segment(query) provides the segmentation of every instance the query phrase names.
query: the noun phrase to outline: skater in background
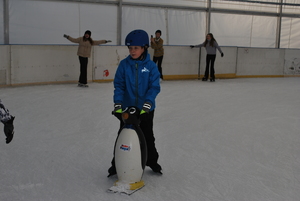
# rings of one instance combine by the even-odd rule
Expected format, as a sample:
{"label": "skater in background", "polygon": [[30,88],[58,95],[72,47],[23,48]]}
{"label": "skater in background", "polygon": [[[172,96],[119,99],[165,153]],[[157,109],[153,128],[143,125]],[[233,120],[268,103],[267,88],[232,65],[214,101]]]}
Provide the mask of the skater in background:
{"label": "skater in background", "polygon": [[6,136],[6,144],[8,144],[12,141],[14,134],[14,129],[13,122],[15,117],[11,115],[10,114],[8,109],[6,108],[5,107],[0,98],[0,119],[1,121],[4,125],[4,133]]}
{"label": "skater in background", "polygon": [[68,39],[70,41],[74,43],[78,43],[79,44],[77,54],[79,56],[80,66],[80,75],[78,85],[80,87],[88,87],[87,82],[87,72],[88,58],[90,57],[92,46],[103,44],[110,42],[112,41],[108,40],[93,40],[91,37],[91,31],[87,30],[84,34],[84,36],[82,37],[76,38],[72,38],[71,36],[64,34],[64,37]]}
{"label": "skater in background", "polygon": [[206,37],[206,40],[201,44],[195,46],[193,45],[189,46],[192,48],[197,47],[205,47],[207,52],[206,61],[206,65],[205,74],[203,78],[202,77],[202,81],[207,81],[209,73],[209,63],[210,65],[210,81],[215,81],[215,75],[214,64],[216,57],[216,48],[221,53],[221,57],[225,56],[224,55],[224,54],[219,46],[212,33],[208,33]]}
{"label": "skater in background", "polygon": [[[114,82],[114,94],[113,98],[114,102],[114,114],[120,121],[120,130],[124,124],[121,118],[122,110],[130,106],[136,106],[141,110],[140,117],[140,127],[145,137],[147,145],[147,152],[148,152],[146,165],[150,167],[154,172],[161,173],[162,168],[158,163],[158,159],[159,155],[156,148],[153,130],[153,122],[156,97],[160,91],[160,74],[157,67],[154,62],[150,60],[150,55],[148,54],[149,40],[148,34],[143,30],[134,30],[128,34],[125,40],[125,45],[127,45],[129,50],[129,56],[120,62],[115,75]],[[108,171],[110,176],[116,174],[115,162],[113,158],[112,165]]]}
{"label": "skater in background", "polygon": [[157,63],[158,69],[160,73],[160,77],[162,81],[163,79],[162,68],[161,66],[163,58],[164,52],[163,43],[163,39],[159,37],[161,37],[161,30],[157,30],[155,33],[155,39],[151,34],[151,48],[154,49],[154,54],[153,59],[154,63]]}

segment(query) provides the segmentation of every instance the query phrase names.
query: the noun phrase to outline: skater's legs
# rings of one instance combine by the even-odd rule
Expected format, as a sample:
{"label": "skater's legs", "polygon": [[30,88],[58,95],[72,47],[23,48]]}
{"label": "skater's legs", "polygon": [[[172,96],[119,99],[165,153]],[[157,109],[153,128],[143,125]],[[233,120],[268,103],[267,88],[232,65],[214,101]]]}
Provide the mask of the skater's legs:
{"label": "skater's legs", "polygon": [[153,62],[156,64],[158,60],[158,57],[154,57],[153,55]]}
{"label": "skater's legs", "polygon": [[206,63],[205,74],[204,76],[207,80],[209,73],[209,68],[210,58],[208,54],[207,53],[206,59]]}
{"label": "skater's legs", "polygon": [[215,77],[214,63],[216,58],[216,55],[210,55],[210,59],[211,63],[210,68],[210,77],[214,79]]}
{"label": "skater's legs", "polygon": [[79,83],[83,84],[87,84],[87,71],[88,59],[87,57],[83,57],[79,56],[80,64],[80,70]]}
{"label": "skater's legs", "polygon": [[157,63],[158,69],[160,73],[160,78],[163,79],[162,69],[161,65],[162,65],[163,56],[159,57],[153,57],[154,64],[155,63]]}
{"label": "skater's legs", "polygon": [[140,127],[145,137],[146,142],[147,146],[147,151],[148,155],[147,157],[147,161],[146,165],[148,166],[152,166],[157,164],[158,159],[159,155],[156,148],[155,143],[155,139],[153,131],[153,125],[154,111],[150,112],[149,113],[144,115],[148,115],[141,121],[140,126]]}

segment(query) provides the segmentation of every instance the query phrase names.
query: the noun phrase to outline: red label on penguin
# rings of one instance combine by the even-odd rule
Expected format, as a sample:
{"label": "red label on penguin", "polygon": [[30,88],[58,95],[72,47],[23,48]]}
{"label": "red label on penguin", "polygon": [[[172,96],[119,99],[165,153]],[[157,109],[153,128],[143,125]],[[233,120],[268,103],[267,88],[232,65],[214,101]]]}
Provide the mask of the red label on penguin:
{"label": "red label on penguin", "polygon": [[120,147],[121,150],[126,151],[130,151],[130,149],[131,149],[129,145],[125,145],[123,143]]}

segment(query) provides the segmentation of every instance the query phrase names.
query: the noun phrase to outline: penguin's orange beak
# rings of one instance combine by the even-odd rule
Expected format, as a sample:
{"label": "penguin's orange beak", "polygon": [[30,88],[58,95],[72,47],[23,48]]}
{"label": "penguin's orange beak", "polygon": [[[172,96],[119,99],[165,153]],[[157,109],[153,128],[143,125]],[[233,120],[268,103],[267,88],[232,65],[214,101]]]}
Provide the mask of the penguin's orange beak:
{"label": "penguin's orange beak", "polygon": [[122,115],[122,119],[124,119],[125,120],[129,118],[129,114],[127,113],[123,113]]}

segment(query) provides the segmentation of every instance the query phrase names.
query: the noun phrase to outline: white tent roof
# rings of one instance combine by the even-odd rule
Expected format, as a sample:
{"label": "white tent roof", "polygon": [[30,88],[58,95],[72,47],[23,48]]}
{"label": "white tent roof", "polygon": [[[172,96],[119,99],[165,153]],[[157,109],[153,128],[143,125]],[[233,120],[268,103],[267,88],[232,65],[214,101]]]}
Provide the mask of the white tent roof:
{"label": "white tent roof", "polygon": [[[283,7],[275,0],[248,1],[232,1],[216,0],[212,1],[202,0],[129,0],[123,0],[120,7],[119,0],[101,1],[84,1],[68,0],[62,1],[0,0],[0,13],[6,12],[9,19],[0,22],[0,36],[0,44],[7,44],[4,38],[9,37],[9,44],[69,44],[69,42],[63,39],[62,35],[66,34],[76,37],[83,35],[84,31],[88,29],[92,31],[94,39],[109,39],[113,41],[112,45],[124,45],[124,39],[128,33],[134,29],[145,29],[151,35],[158,29],[162,30],[162,37],[167,45],[189,45],[203,42],[207,32],[213,33],[218,42],[222,46],[270,47],[275,49],[279,36],[281,48],[300,48],[300,40],[300,0],[294,0],[284,1]],[[4,2],[9,2],[6,9]],[[280,16],[280,8],[282,8],[282,12]],[[8,30],[7,36],[4,34]],[[277,32],[278,27],[281,31]]]}

